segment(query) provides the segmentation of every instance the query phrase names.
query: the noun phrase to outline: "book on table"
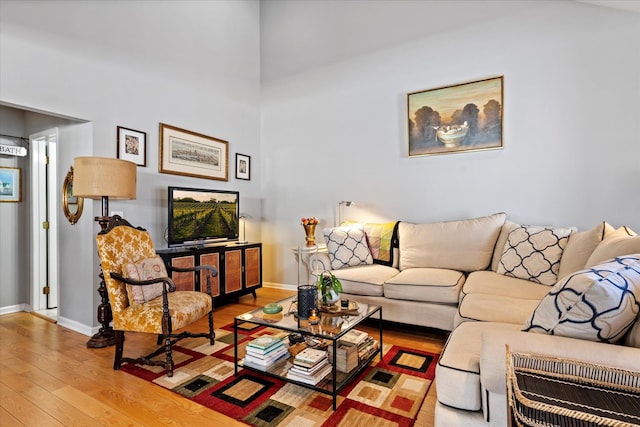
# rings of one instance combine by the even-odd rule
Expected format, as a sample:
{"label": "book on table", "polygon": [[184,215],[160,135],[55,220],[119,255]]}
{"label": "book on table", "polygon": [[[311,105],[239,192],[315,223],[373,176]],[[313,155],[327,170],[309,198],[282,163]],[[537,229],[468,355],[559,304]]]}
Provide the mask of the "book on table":
{"label": "book on table", "polygon": [[339,339],[339,341],[346,344],[357,345],[361,344],[365,340],[370,336],[366,332],[355,329],[352,329],[349,331]]}
{"label": "book on table", "polygon": [[245,349],[244,365],[248,367],[265,371],[270,368],[279,364],[289,358],[290,355],[287,348],[281,339],[270,336],[263,336],[250,341],[247,345]]}
{"label": "book on table", "polygon": [[330,366],[327,362],[320,370],[313,374],[304,374],[294,370],[293,367],[289,369],[286,376],[289,379],[311,385],[316,385],[320,382],[332,372],[331,364]]}
{"label": "book on table", "polygon": [[327,358],[327,354],[326,350],[321,350],[307,347],[296,355],[293,360],[294,364],[305,367],[311,367],[317,364],[322,360]]}
{"label": "book on table", "polygon": [[281,338],[277,338],[269,335],[265,335],[255,339],[251,341],[247,344],[247,348],[255,349],[258,351],[262,351],[267,352],[271,349],[279,346],[284,344]]}
{"label": "book on table", "polygon": [[291,356],[285,346],[280,350],[266,358],[261,358],[246,354],[244,360],[244,365],[255,369],[259,369],[264,371],[272,367],[279,365],[287,360]]}
{"label": "book on table", "polygon": [[290,370],[297,373],[305,375],[312,375],[319,371],[319,370],[324,368],[330,362],[325,358],[311,367],[307,367],[301,366],[295,363],[291,366]]}

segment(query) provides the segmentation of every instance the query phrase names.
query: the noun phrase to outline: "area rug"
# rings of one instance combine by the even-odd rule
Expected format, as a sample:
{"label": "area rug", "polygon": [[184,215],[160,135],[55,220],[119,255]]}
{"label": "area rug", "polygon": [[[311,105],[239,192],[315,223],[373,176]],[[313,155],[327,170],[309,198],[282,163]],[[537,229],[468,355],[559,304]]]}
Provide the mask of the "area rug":
{"label": "area rug", "polygon": [[[212,346],[204,339],[181,340],[182,346],[174,346],[173,356],[175,364],[174,375],[170,378],[165,375],[162,368],[124,364],[121,370],[181,394],[186,398],[252,426],[264,427],[305,426],[409,426],[413,425],[434,377],[436,363],[439,355],[398,346],[384,345],[382,361],[378,357],[349,384],[342,390],[337,399],[337,410],[332,410],[332,397],[267,375],[239,368],[238,376],[234,376],[233,326],[229,325],[216,330],[216,343]],[[277,334],[282,331],[248,323],[242,325],[238,332],[239,356],[244,357],[246,344],[257,336]]]}

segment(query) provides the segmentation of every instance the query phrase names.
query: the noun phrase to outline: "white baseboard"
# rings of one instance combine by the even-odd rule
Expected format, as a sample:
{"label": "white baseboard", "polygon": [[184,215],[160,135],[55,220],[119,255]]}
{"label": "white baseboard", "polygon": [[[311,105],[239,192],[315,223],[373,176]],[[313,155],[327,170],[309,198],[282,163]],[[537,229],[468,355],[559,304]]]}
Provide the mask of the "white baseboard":
{"label": "white baseboard", "polygon": [[57,320],[57,324],[71,330],[82,334],[88,336],[92,336],[99,331],[100,327],[93,327],[93,328],[70,319],[58,316]]}
{"label": "white baseboard", "polygon": [[29,312],[30,308],[29,304],[19,304],[15,305],[3,307],[0,307],[0,315],[8,314],[22,311]]}
{"label": "white baseboard", "polygon": [[297,288],[297,286],[288,284],[277,283],[273,282],[263,282],[263,287],[274,288],[288,290],[295,291]]}

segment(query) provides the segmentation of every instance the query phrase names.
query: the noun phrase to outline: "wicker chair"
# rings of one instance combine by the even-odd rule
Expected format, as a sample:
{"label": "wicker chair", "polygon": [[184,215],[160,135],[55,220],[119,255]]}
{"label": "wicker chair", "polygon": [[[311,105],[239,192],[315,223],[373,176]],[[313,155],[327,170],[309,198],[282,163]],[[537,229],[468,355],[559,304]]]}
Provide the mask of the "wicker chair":
{"label": "wicker chair", "polygon": [[[174,363],[172,357],[172,346],[185,337],[206,337],[213,346],[215,337],[213,327],[213,298],[211,294],[210,279],[218,274],[214,266],[202,266],[186,269],[171,268],[175,271],[193,271],[198,280],[200,275],[206,275],[206,292],[192,291],[175,291],[175,285],[168,276],[163,262],[156,254],[151,237],[145,229],[132,227],[127,221],[118,216],[113,216],[104,230],[100,231],[96,238],[99,256],[113,316],[113,327],[115,334],[115,346],[114,369],[118,370],[124,362],[164,367],[169,377],[173,376]],[[158,334],[158,349],[146,356],[135,358],[123,357],[124,332],[138,332]],[[186,331],[176,334],[172,332],[185,327],[207,315],[209,331],[205,333],[193,333]],[[152,360],[163,352],[166,360]]]}

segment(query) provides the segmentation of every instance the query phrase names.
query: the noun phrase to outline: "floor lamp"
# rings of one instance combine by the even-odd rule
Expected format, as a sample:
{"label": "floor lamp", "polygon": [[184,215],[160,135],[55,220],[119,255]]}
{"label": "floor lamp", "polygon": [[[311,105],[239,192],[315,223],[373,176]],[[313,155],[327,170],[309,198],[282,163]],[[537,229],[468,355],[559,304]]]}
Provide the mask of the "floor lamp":
{"label": "floor lamp", "polygon": [[[98,157],[75,157],[74,162],[74,172],[73,195],[79,197],[102,200],[102,215],[95,218],[103,231],[109,222],[109,199],[136,199],[136,163],[118,159]],[[101,348],[115,344],[114,332],[110,324],[113,319],[107,291],[102,272],[100,275],[100,284],[98,290],[102,303],[98,306],[97,319],[101,326],[99,332],[92,336],[87,343],[87,347],[94,348]]]}

